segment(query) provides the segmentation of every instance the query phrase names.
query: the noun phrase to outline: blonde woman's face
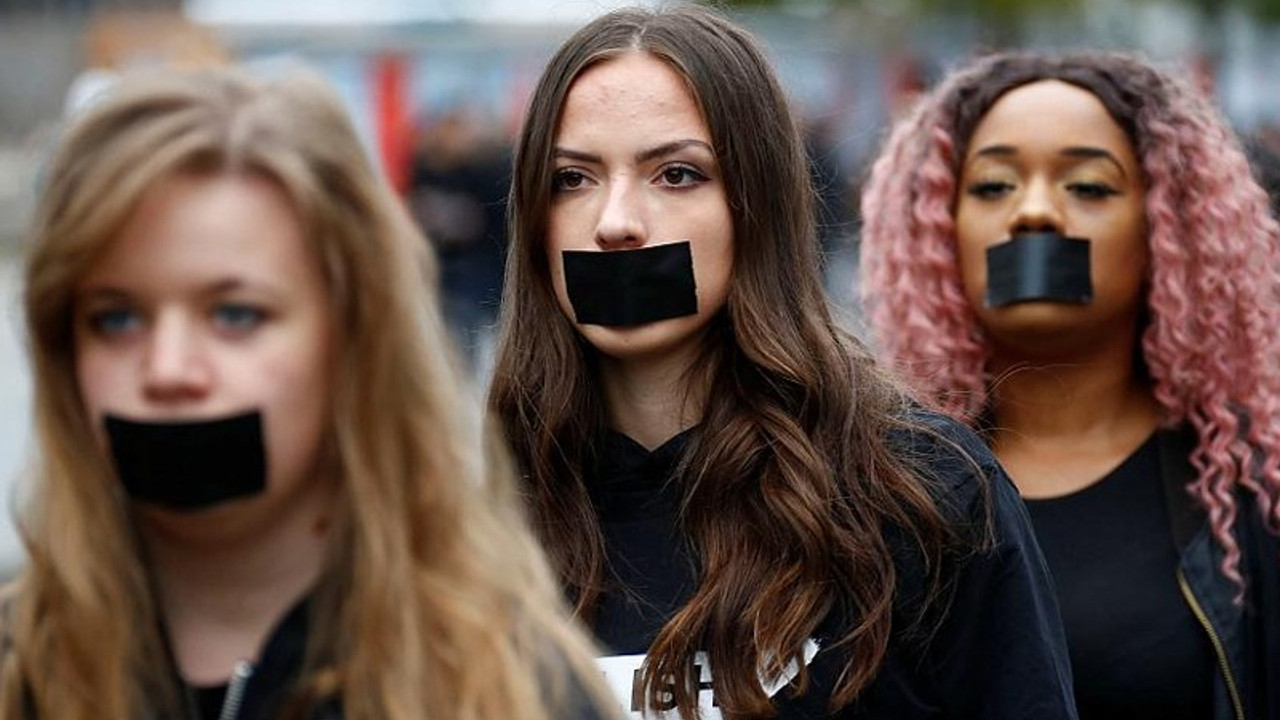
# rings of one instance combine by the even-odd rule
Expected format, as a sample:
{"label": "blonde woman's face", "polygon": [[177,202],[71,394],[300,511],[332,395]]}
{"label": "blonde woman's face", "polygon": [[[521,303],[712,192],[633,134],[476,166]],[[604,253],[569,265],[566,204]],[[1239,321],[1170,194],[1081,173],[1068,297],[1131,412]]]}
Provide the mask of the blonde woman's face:
{"label": "blonde woman's face", "polygon": [[73,321],[78,381],[86,411],[101,436],[104,413],[156,422],[205,420],[255,410],[262,412],[268,486],[263,493],[191,515],[151,507],[141,508],[142,518],[178,529],[206,523],[202,531],[233,532],[275,522],[310,494],[321,492],[316,478],[321,442],[327,428],[332,330],[323,275],[317,258],[308,250],[298,218],[286,196],[275,184],[257,177],[225,174],[210,176],[180,175],[161,180],[145,193],[129,219],[75,288]]}
{"label": "blonde woman's face", "polygon": [[616,252],[684,241],[689,242],[697,300],[697,313],[624,327],[577,323],[578,330],[601,353],[616,360],[649,362],[694,350],[711,318],[726,304],[733,266],[733,222],[708,126],[683,78],[663,61],[639,51],[599,63],[578,76],[568,94],[555,140],[553,194],[550,207],[546,249],[559,304],[569,319],[576,317],[568,296],[561,252],[566,250]]}
{"label": "blonde woman's face", "polygon": [[[997,351],[1058,357],[1112,340],[1132,346],[1133,327],[1141,305],[1149,257],[1142,172],[1130,139],[1092,92],[1053,79],[1016,87],[996,101],[976,127],[968,145],[957,192],[956,227],[959,262],[965,293]],[[984,302],[987,285],[986,248],[1009,239],[1014,233],[1047,231],[1090,240],[1090,268],[1094,289],[1093,301],[1085,306],[1041,301],[990,308]]]}

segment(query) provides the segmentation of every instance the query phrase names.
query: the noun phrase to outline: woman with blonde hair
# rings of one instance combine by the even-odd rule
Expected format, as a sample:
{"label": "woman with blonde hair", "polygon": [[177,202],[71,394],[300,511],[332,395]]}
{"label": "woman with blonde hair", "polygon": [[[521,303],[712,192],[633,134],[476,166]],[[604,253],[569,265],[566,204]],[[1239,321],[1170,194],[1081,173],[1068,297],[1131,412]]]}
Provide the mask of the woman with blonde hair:
{"label": "woman with blonde hair", "polygon": [[596,675],[584,642],[568,624],[540,555],[518,513],[501,450],[488,440],[453,362],[435,298],[434,261],[397,198],[376,174],[335,94],[307,73],[262,82],[227,69],[127,79],[73,123],[53,158],[37,214],[27,268],[25,305],[34,373],[40,457],[36,481],[21,524],[29,559],[5,602],[5,651],[0,663],[0,713],[9,718],[347,718],[359,720],[596,717]]}
{"label": "woman with blonde hair", "polygon": [[808,170],[795,121],[765,54],[751,35],[711,10],[687,8],[611,12],[581,29],[555,53],[537,86],[519,142],[512,196],[512,245],[491,403],[517,451],[536,522],[566,590],[609,653],[601,664],[633,713],[670,711],[682,718],[1074,718],[1061,629],[1042,559],[1013,488],[985,449],[956,423],[916,410],[830,318],[820,285]]}
{"label": "woman with blonde hair", "polygon": [[1085,52],[1073,54],[1003,53],[979,59],[951,73],[892,133],[864,192],[863,294],[884,355],[916,388],[920,400],[982,430],[1025,498],[1060,594],[1081,718],[1280,718],[1280,447],[1280,230],[1233,134],[1207,98],[1187,81],[1132,55]]}

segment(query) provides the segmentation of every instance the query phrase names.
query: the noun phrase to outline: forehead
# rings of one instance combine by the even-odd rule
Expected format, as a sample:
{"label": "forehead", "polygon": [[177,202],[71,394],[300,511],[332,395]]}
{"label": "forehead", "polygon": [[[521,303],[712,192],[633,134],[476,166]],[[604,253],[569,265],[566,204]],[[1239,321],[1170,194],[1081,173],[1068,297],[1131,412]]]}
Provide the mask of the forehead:
{"label": "forehead", "polygon": [[1003,95],[995,102],[978,123],[969,142],[968,152],[970,156],[983,147],[994,145],[1025,147],[1049,144],[1061,147],[1089,146],[1107,149],[1117,155],[1132,159],[1134,154],[1131,142],[1123,129],[1110,115],[1101,101],[1088,90],[1059,80],[1039,80],[1013,89]]}
{"label": "forehead", "polygon": [[142,194],[121,228],[108,239],[101,252],[85,273],[80,284],[96,281],[147,282],[169,285],[198,276],[222,273],[251,276],[282,282],[294,281],[311,262],[298,217],[286,193],[273,181],[254,175],[178,173],[158,180]]}
{"label": "forehead", "polygon": [[684,77],[666,62],[646,52],[634,51],[591,65],[575,79],[567,95],[556,138],[597,139],[613,142],[640,133],[667,133],[706,140],[709,134],[699,106]]}

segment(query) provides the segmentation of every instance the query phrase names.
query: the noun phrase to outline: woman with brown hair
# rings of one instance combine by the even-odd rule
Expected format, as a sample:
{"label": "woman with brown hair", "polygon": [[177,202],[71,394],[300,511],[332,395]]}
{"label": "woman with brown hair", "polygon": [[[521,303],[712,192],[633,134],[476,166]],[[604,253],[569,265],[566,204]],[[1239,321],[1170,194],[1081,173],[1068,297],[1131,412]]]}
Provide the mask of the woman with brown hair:
{"label": "woman with brown hair", "polygon": [[536,524],[578,612],[612,654],[600,662],[631,711],[676,710],[680,717],[1071,718],[1070,679],[1052,590],[1017,495],[988,452],[957,424],[915,410],[829,317],[818,276],[809,179],[799,134],[773,72],[753,37],[711,11],[690,9],[615,12],[588,24],[561,47],[541,76],[519,141],[512,196],[512,248],[491,404],[517,450]]}
{"label": "woman with brown hair", "polygon": [[594,717],[596,674],[584,642],[570,626],[536,544],[520,519],[502,452],[483,438],[478,411],[460,384],[433,296],[434,268],[421,235],[372,167],[336,95],[309,74],[262,82],[226,69],[125,81],[72,125],[53,158],[35,224],[25,296],[35,382],[41,464],[22,525],[29,561],[5,601],[5,648],[0,663],[0,713],[7,718],[344,718],[365,719]]}

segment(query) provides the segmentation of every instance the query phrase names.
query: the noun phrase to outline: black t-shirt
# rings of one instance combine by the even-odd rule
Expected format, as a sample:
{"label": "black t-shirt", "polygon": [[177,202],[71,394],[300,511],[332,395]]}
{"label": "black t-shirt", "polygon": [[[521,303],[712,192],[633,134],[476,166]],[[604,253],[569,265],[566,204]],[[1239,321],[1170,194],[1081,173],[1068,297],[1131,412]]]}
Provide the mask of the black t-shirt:
{"label": "black t-shirt", "polygon": [[1072,661],[1078,709],[1082,720],[1109,718],[1187,720],[1211,717],[1214,650],[1182,595],[1177,582],[1178,554],[1173,542],[1160,475],[1160,460],[1154,435],[1104,479],[1068,496],[1026,502],[1043,550],[1055,579]]}
{"label": "black t-shirt", "polygon": [[688,430],[651,452],[625,435],[610,433],[606,440],[606,471],[592,488],[592,498],[605,534],[611,583],[596,609],[595,620],[598,641],[605,648],[617,655],[643,654],[662,627],[693,593],[697,583],[693,558],[676,523],[681,490],[672,476],[688,437]]}
{"label": "black t-shirt", "polygon": [[[846,664],[848,656],[831,645],[848,630],[849,622],[834,615],[820,620],[814,632],[808,692],[796,698],[785,688],[773,695],[780,720],[817,720],[821,718],[907,720],[918,718],[1050,719],[1075,718],[1067,653],[1049,577],[1017,493],[987,451],[966,429],[936,416],[924,416],[977,462],[981,478],[971,463],[926,433],[914,434],[903,443],[902,452],[924,461],[925,469],[936,478],[943,505],[959,513],[958,522],[980,524],[985,517],[983,484],[989,488],[990,506],[997,542],[993,550],[972,555],[956,566],[949,614],[926,647],[895,632],[878,675],[853,704],[833,717],[828,710],[831,693]],[[697,585],[697,560],[678,526],[677,513],[682,490],[675,472],[693,429],[650,452],[627,437],[612,432],[606,440],[603,461],[590,483],[592,499],[600,518],[613,583],[606,588],[596,612],[592,630],[612,656],[600,659],[612,684],[634,713],[640,699],[631,684],[644,653],[667,620],[689,599]],[[890,538],[899,570],[899,598],[908,597],[923,584],[923,572],[906,540]],[[714,705],[710,668],[700,666],[703,707]],[[704,711],[707,720],[719,715]]]}
{"label": "black t-shirt", "polygon": [[192,691],[200,720],[218,720],[222,717],[223,706],[226,698],[228,687],[227,683],[215,686],[193,687]]}

